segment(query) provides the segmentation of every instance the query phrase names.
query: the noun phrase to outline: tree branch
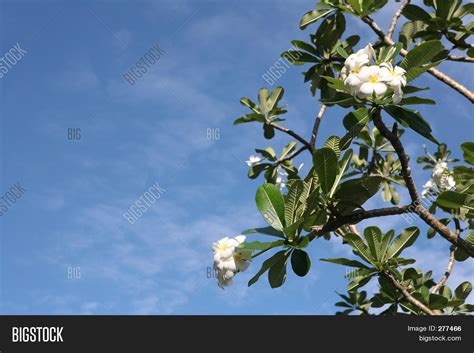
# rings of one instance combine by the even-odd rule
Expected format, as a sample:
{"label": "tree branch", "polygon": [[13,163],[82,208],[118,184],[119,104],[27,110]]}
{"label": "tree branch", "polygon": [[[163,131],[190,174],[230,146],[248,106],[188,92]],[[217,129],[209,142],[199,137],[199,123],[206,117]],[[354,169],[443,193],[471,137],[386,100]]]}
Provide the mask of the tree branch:
{"label": "tree branch", "polygon": [[472,63],[474,63],[474,58],[469,57],[465,57],[459,56],[451,55],[447,57],[447,60],[459,62]]}
{"label": "tree branch", "polygon": [[[426,70],[433,76],[444,83],[448,85],[463,95],[467,98],[474,104],[474,92],[473,92],[464,86],[460,84],[449,76],[434,68]],[[361,18],[363,22],[367,23],[371,28],[379,37],[383,41],[388,45],[393,45],[394,41],[384,33],[373,19],[369,16],[365,16]],[[400,52],[401,55],[406,56],[408,52],[402,48]]]}
{"label": "tree branch", "polygon": [[409,166],[409,159],[397,134],[390,131],[388,129],[381,119],[381,114],[380,110],[376,110],[373,115],[373,120],[375,125],[381,134],[383,136],[389,140],[397,154],[401,164],[401,173],[409,192],[412,202],[412,207],[409,211],[417,213],[424,222],[433,228],[443,237],[449,241],[454,245],[461,248],[465,251],[472,257],[474,257],[474,246],[466,242],[437,219],[426,209],[422,205],[413,179],[411,175],[411,170]]}
{"label": "tree branch", "polygon": [[398,20],[402,13],[404,9],[410,2],[410,0],[404,0],[402,4],[398,10],[395,14],[393,18],[389,29],[387,33],[387,37],[390,38],[391,38],[396,27]]}
{"label": "tree branch", "polygon": [[447,268],[444,274],[441,278],[439,282],[433,287],[431,292],[433,293],[437,293],[442,286],[444,285],[451,274],[454,265],[455,259],[455,251],[456,247],[452,246],[450,248],[450,258],[448,263]]}
{"label": "tree branch", "polygon": [[306,146],[302,146],[301,148],[296,151],[292,154],[276,161],[276,164],[280,164],[287,160],[288,160],[292,159],[297,156],[302,152],[309,148]]}
{"label": "tree branch", "polygon": [[394,285],[403,295],[409,302],[417,307],[425,313],[429,315],[437,315],[435,312],[430,309],[424,304],[412,296],[404,286],[400,284],[397,280],[390,272],[386,271],[382,273],[394,284]]}
{"label": "tree branch", "polygon": [[[431,292],[433,293],[437,293],[441,287],[445,284],[450,275],[451,275],[455,261],[455,253],[456,247],[453,245],[451,245],[450,250],[450,258],[448,263],[447,268],[444,274],[441,278],[439,282],[433,287]],[[462,230],[460,224],[459,219],[453,217],[456,228],[456,234],[459,236]]]}
{"label": "tree branch", "polygon": [[327,107],[326,105],[322,105],[320,111],[319,111],[315,120],[312,132],[312,136],[310,142],[311,147],[312,145],[312,151],[316,150],[315,149],[315,146],[318,133],[320,124]]}
{"label": "tree branch", "polygon": [[344,225],[348,224],[352,225],[366,219],[378,217],[394,215],[398,215],[406,213],[411,212],[413,207],[410,204],[405,206],[397,207],[392,207],[376,209],[365,211],[361,211],[357,212],[347,215],[338,217],[322,226],[313,226],[311,232],[307,235],[310,241],[316,237],[325,234],[329,232],[334,231]]}
{"label": "tree branch", "polygon": [[309,149],[311,150],[311,144],[299,135],[290,129],[287,128],[276,124],[274,123],[269,123],[270,125],[276,129],[285,133],[295,138]]}

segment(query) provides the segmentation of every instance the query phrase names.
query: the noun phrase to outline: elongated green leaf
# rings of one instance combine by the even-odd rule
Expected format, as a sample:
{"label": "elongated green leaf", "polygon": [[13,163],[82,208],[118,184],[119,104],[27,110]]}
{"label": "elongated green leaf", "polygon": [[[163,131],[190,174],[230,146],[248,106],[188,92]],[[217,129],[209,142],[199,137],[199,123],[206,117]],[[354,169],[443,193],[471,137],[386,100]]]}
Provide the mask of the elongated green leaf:
{"label": "elongated green leaf", "polygon": [[269,97],[269,92],[267,88],[261,88],[259,91],[258,95],[260,107],[263,114],[265,114],[269,111],[267,102]]}
{"label": "elongated green leaf", "polygon": [[267,107],[268,111],[270,111],[275,108],[275,107],[281,99],[283,97],[284,91],[283,87],[278,86],[278,87],[275,88],[270,95],[267,102]]}
{"label": "elongated green leaf", "polygon": [[310,11],[303,15],[299,25],[301,30],[305,29],[307,26],[315,22],[319,19],[329,14],[334,11],[336,10],[334,9],[326,9],[322,10],[316,10]]}
{"label": "elongated green leaf", "polygon": [[440,310],[444,308],[445,308],[448,303],[448,299],[441,295],[433,293],[432,292],[429,296],[429,305],[430,309],[435,310]]}
{"label": "elongated green leaf", "polygon": [[431,134],[431,128],[429,124],[421,115],[418,111],[411,110],[400,106],[394,105],[389,105],[384,108],[392,117],[403,125],[409,127],[421,135],[433,142],[439,144],[439,143]]}
{"label": "elongated green leaf", "polygon": [[472,201],[472,197],[470,195],[457,192],[453,191],[444,191],[437,198],[436,202],[440,207],[448,209],[455,209],[461,207],[469,207]]}
{"label": "elongated green leaf", "polygon": [[296,274],[301,277],[303,277],[309,272],[311,265],[311,261],[308,255],[305,251],[297,249],[295,250],[294,250],[291,256],[291,260],[292,268],[295,273]]}
{"label": "elongated green leaf", "polygon": [[250,279],[248,283],[249,287],[258,281],[258,280],[262,274],[263,274],[271,267],[281,258],[285,256],[286,251],[284,250],[283,250],[276,253],[272,256],[263,262],[262,266],[255,276]]}
{"label": "elongated green leaf", "polygon": [[282,195],[278,187],[272,184],[266,183],[259,187],[256,194],[256,201],[257,207],[263,216],[266,222],[272,227],[277,230],[282,231],[285,226],[284,211],[284,200]]}
{"label": "elongated green leaf", "polygon": [[412,245],[416,240],[420,233],[419,229],[416,227],[411,227],[402,231],[400,235],[395,238],[393,242],[390,246],[387,251],[387,259],[391,258],[396,257],[406,248]]}
{"label": "elongated green leaf", "polygon": [[381,231],[378,227],[372,226],[370,227],[365,228],[364,233],[364,237],[366,238],[368,246],[372,255],[372,258],[377,259],[375,260],[380,261],[382,254],[381,244],[382,242],[382,233]]}
{"label": "elongated green leaf", "polygon": [[417,97],[411,96],[413,97],[407,97],[402,99],[400,103],[402,105],[409,105],[422,104],[426,104],[433,105],[437,103],[433,100],[424,98]]}
{"label": "elongated green leaf", "polygon": [[345,204],[351,204],[355,206],[361,206],[369,199],[377,193],[380,188],[383,179],[378,176],[372,176],[368,177],[364,177],[350,180],[341,183],[339,189],[335,192],[334,197],[340,201]]}
{"label": "elongated green leaf", "polygon": [[425,21],[431,19],[431,16],[424,10],[418,6],[412,4],[408,4],[404,9],[402,13],[407,18],[412,21],[419,20]]}
{"label": "elongated green leaf", "polygon": [[472,165],[474,165],[474,142],[466,142],[462,144],[461,143],[461,148],[463,151],[463,157],[466,162]]}
{"label": "elongated green leaf", "polygon": [[245,235],[249,234],[253,234],[257,233],[261,234],[274,236],[284,238],[284,234],[280,231],[273,229],[275,228],[269,227],[264,227],[262,228],[255,228],[246,230],[241,233],[241,234]]}
{"label": "elongated green leaf", "polygon": [[359,236],[353,233],[346,233],[344,236],[344,240],[346,240],[355,249],[360,257],[369,263],[373,262],[370,252],[369,248]]}
{"label": "elongated green leaf", "polygon": [[294,180],[294,181],[289,188],[289,190],[285,200],[285,220],[287,225],[292,225],[296,221],[295,217],[298,204],[298,202],[303,192],[304,188],[304,184],[302,180]]}
{"label": "elongated green leaf", "polygon": [[341,152],[340,145],[340,139],[338,136],[334,135],[332,136],[330,136],[325,142],[323,147],[332,149],[335,153],[338,159],[339,157]]}
{"label": "elongated green leaf", "polygon": [[314,155],[313,162],[314,160],[314,167],[317,173],[321,189],[325,193],[329,193],[333,185],[338,172],[338,162],[337,157],[335,153],[332,149],[328,148],[323,148],[317,150]]}
{"label": "elongated green leaf", "polygon": [[239,248],[249,250],[258,250],[262,251],[263,250],[267,250],[274,247],[280,246],[284,244],[284,240],[277,240],[279,241],[269,242],[261,242],[257,241],[249,242],[245,242],[239,245]]}
{"label": "elongated green leaf", "polygon": [[351,112],[345,116],[343,120],[343,124],[346,129],[351,137],[357,137],[361,130],[368,124],[370,120],[370,116],[368,110],[365,108],[360,108],[355,111]]}
{"label": "elongated green leaf", "polygon": [[281,286],[285,282],[286,278],[286,266],[288,258],[288,253],[283,254],[285,255],[279,257],[275,263],[270,267],[268,274],[268,280],[270,284],[271,288],[277,288]]}
{"label": "elongated green leaf", "polygon": [[369,267],[360,262],[355,260],[351,260],[344,258],[322,258],[324,259],[320,259],[320,261],[328,262],[342,265],[350,267],[354,267],[364,269],[368,269]]}
{"label": "elongated green leaf", "polygon": [[350,163],[352,158],[353,153],[353,149],[348,149],[344,154],[340,162],[339,163],[339,171],[337,175],[334,183],[329,194],[329,197],[332,197],[342,177],[349,166]]}
{"label": "elongated green leaf", "polygon": [[424,42],[416,47],[407,54],[399,66],[406,70],[423,65],[427,64],[440,52],[444,49],[444,48],[441,42],[437,40],[433,40]]}
{"label": "elongated green leaf", "polygon": [[249,98],[243,97],[240,99],[240,103],[245,106],[251,109],[254,113],[259,114],[261,114],[261,112],[257,105],[251,100]]}
{"label": "elongated green leaf", "polygon": [[455,298],[464,300],[468,297],[472,290],[472,285],[470,282],[466,281],[462,283],[455,289]]}
{"label": "elongated green leaf", "polygon": [[[460,262],[467,260],[470,256],[470,255],[461,248],[458,247],[455,252],[455,259]],[[474,232],[471,232],[469,235],[464,238],[464,241],[474,247]]]}

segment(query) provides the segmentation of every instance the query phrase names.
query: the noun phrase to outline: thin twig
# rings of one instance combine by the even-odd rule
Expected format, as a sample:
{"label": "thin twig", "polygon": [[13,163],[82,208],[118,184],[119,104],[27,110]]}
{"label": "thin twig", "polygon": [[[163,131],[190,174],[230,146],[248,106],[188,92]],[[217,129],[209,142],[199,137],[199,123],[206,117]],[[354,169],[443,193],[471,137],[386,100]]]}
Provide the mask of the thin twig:
{"label": "thin twig", "polygon": [[474,58],[469,57],[465,57],[453,55],[451,55],[447,57],[447,60],[458,62],[473,63],[474,63]]}
{"label": "thin twig", "polygon": [[322,105],[320,110],[317,115],[315,120],[312,132],[312,136],[310,142],[311,147],[313,152],[315,149],[316,141],[319,129],[320,124],[325,112],[327,108],[327,106],[326,105]]}
{"label": "thin twig", "polygon": [[[451,274],[454,266],[455,260],[455,253],[456,247],[453,245],[451,245],[450,250],[450,256],[446,271],[445,272],[438,283],[432,288],[432,293],[437,293],[442,286],[444,285]],[[454,221],[456,228],[456,233],[458,237],[462,231],[460,223],[458,219],[454,217]]]}
{"label": "thin twig", "polygon": [[442,286],[444,285],[451,274],[452,270],[454,266],[455,258],[455,251],[456,247],[452,246],[450,248],[450,258],[448,263],[447,268],[444,274],[441,278],[439,282],[433,287],[431,292],[433,293],[437,293]]}
{"label": "thin twig", "polygon": [[396,27],[398,20],[402,13],[404,9],[410,2],[410,0],[405,0],[395,14],[393,18],[389,29],[387,33],[387,37],[390,38],[391,38]]}
{"label": "thin twig", "polygon": [[302,146],[301,148],[294,152],[294,153],[287,156],[283,158],[279,159],[274,163],[279,164],[280,164],[286,161],[294,158],[300,154],[300,153],[309,148],[306,146]]}
{"label": "thin twig", "polygon": [[409,302],[417,307],[425,313],[429,315],[437,315],[435,312],[430,309],[424,304],[412,296],[404,286],[400,284],[397,280],[390,272],[386,271],[387,272],[383,272],[386,277],[391,280],[391,281],[394,285],[403,295]]}
{"label": "thin twig", "polygon": [[[463,95],[467,98],[474,104],[474,92],[473,92],[453,79],[453,78],[434,68],[426,70],[433,76],[457,91]],[[393,45],[395,42],[384,33],[373,19],[369,16],[365,16],[361,18],[363,22],[367,23],[371,28],[379,37],[382,40],[388,45]],[[400,52],[401,56],[405,56],[409,53],[406,50],[402,48]]]}
{"label": "thin twig", "polygon": [[296,139],[308,148],[311,149],[311,144],[299,135],[290,129],[287,128],[276,124],[274,123],[270,123],[270,125],[276,129],[285,133],[295,138]]}

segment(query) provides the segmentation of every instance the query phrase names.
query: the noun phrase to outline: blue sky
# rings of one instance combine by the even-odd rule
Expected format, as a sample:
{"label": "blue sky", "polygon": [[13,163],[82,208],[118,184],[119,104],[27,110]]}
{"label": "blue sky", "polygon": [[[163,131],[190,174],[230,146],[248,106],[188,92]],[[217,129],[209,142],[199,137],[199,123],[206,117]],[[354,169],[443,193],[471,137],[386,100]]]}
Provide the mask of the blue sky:
{"label": "blue sky", "polygon": [[[333,314],[337,297],[335,291],[345,292],[344,267],[318,262],[318,258],[351,256],[351,252],[337,241],[316,241],[309,250],[313,263],[309,276],[302,279],[290,274],[284,287],[272,291],[265,279],[248,289],[247,281],[259,268],[260,260],[255,262],[247,273],[239,274],[231,288],[222,292],[206,272],[212,261],[210,246],[214,240],[263,224],[254,203],[254,194],[261,181],[247,180],[245,160],[255,149],[273,145],[278,151],[290,140],[281,134],[268,143],[257,125],[233,126],[232,120],[246,112],[238,103],[241,96],[255,97],[259,88],[267,85],[262,76],[295,39],[306,39],[311,31],[300,32],[298,25],[301,15],[315,6],[313,1],[200,1],[194,0],[132,1],[0,1],[1,55],[18,43],[28,53],[0,80],[1,104],[1,194],[18,181],[27,191],[1,218],[1,313],[16,314]],[[439,105],[418,108],[431,124],[436,137],[448,143],[459,157],[458,145],[472,138],[473,124],[472,106],[462,97],[431,77],[422,77],[416,85],[433,87],[422,96],[438,99]],[[307,137],[319,105],[303,82],[300,67],[293,67],[276,83],[286,88],[285,100],[289,109],[287,125]],[[448,243],[439,237],[428,242],[422,238],[408,253],[419,258],[419,267],[442,275],[448,258]],[[154,182],[166,190],[158,201],[132,226],[121,216]],[[166,52],[133,87],[122,77],[156,42]],[[321,138],[343,133],[341,109],[330,109],[325,117],[320,132]],[[474,81],[465,64],[442,64],[441,69],[472,88]],[[459,265],[448,283],[454,285],[472,276],[472,264]],[[351,20],[346,33],[355,31],[363,36],[359,46],[376,39],[363,25]],[[419,139],[409,131],[403,139],[412,158],[422,153]],[[375,221],[384,230],[408,226],[399,218],[386,218]],[[397,4],[393,3],[375,17],[385,29]],[[73,142],[66,137],[68,128],[81,128],[81,139]],[[429,177],[416,166],[414,173],[419,187]],[[68,267],[80,267],[81,278],[68,279]],[[208,140],[207,129],[219,129],[220,139]],[[378,195],[366,206],[376,207],[382,204]],[[309,161],[302,157],[307,172]]]}

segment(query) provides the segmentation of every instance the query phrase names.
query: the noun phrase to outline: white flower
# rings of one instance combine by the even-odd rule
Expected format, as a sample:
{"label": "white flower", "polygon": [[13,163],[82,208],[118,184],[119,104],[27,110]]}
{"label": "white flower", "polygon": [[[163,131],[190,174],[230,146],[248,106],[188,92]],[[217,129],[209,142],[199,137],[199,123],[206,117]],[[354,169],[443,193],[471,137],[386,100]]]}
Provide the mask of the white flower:
{"label": "white flower", "polygon": [[383,63],[380,67],[380,75],[387,84],[394,90],[394,94],[392,95],[392,99],[395,104],[398,104],[401,100],[403,96],[402,87],[404,87],[407,83],[405,75],[406,71],[402,68],[398,66],[393,67],[392,63]]}
{"label": "white flower", "polygon": [[430,178],[423,186],[422,197],[424,198],[428,195],[432,193],[433,189],[434,189],[437,187],[435,182],[431,179]]}
{"label": "white flower", "polygon": [[405,86],[407,82],[405,75],[406,71],[402,68],[398,66],[393,67],[392,63],[383,63],[381,65],[380,74],[385,78],[388,85],[394,88],[400,88]]}
{"label": "white flower", "polygon": [[444,191],[450,190],[454,190],[456,184],[452,175],[449,175],[445,174],[440,178],[439,185],[440,189]]}
{"label": "white flower", "polygon": [[387,86],[385,83],[386,78],[381,76],[380,67],[375,65],[370,66],[363,66],[358,76],[363,83],[360,85],[358,95],[362,97],[369,97],[373,94],[379,95],[383,95],[387,90]]}
{"label": "white flower", "polygon": [[249,268],[252,255],[251,250],[242,249],[238,246],[245,241],[246,237],[242,235],[232,238],[226,237],[214,243],[212,249],[214,252],[214,267],[217,271],[218,286],[222,288],[226,287],[232,284],[232,280],[236,273],[245,271]]}
{"label": "white flower", "polygon": [[443,160],[438,160],[438,161],[433,170],[432,176],[438,178],[440,177],[448,171],[448,167],[446,162]]}
{"label": "white flower", "polygon": [[249,158],[250,159],[246,161],[246,164],[250,167],[252,167],[259,164],[262,160],[262,158],[258,156],[251,155]]}
{"label": "white flower", "polygon": [[228,237],[226,237],[218,241],[213,244],[212,249],[215,253],[214,257],[214,261],[217,262],[221,261],[223,259],[227,259],[232,256],[235,246],[238,245],[235,239],[231,239]]}

